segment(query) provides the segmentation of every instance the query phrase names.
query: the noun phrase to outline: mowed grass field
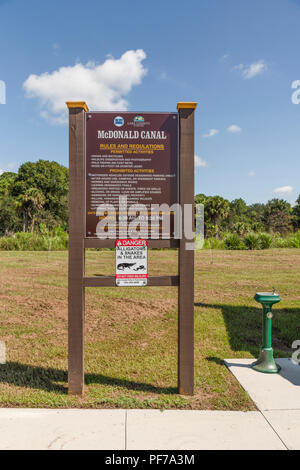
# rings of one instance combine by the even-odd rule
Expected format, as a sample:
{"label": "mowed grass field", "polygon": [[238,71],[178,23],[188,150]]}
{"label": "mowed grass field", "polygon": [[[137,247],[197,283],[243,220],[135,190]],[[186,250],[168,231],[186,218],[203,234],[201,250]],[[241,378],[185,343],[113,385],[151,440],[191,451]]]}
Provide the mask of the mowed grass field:
{"label": "mowed grass field", "polygon": [[[274,308],[273,346],[277,357],[290,357],[293,351],[291,347],[293,341],[300,338],[300,249],[275,249],[263,251],[200,251],[195,254],[195,396],[181,397],[177,392],[177,287],[130,288],[88,288],[86,294],[85,356],[86,390],[84,398],[69,396],[67,392],[67,252],[0,252],[0,340],[5,341],[7,352],[7,363],[0,366],[0,406],[109,408],[113,407],[248,410],[254,409],[253,403],[223,364],[223,358],[253,358],[257,356],[261,340],[261,308],[253,299],[255,292],[276,287],[283,301]],[[149,251],[149,275],[177,274],[177,251]],[[113,251],[87,251],[87,275],[114,274],[115,256]]]}

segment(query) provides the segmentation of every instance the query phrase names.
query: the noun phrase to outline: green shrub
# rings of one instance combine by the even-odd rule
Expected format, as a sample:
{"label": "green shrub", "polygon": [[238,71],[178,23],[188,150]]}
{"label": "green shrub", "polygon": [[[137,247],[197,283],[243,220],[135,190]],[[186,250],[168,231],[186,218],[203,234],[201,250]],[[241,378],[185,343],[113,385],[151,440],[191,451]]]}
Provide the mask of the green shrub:
{"label": "green shrub", "polygon": [[19,249],[19,245],[17,239],[14,237],[10,237],[4,236],[0,238],[0,250],[17,250]]}
{"label": "green shrub", "polygon": [[286,246],[292,248],[300,248],[300,231],[299,231],[294,234],[289,236],[285,239],[286,243]]}
{"label": "green shrub", "polygon": [[224,240],[224,244],[226,249],[231,250],[240,250],[245,249],[245,244],[244,246],[243,240],[238,234],[234,233],[231,234],[226,236],[226,237]]}
{"label": "green shrub", "polygon": [[275,235],[277,236],[273,236],[273,247],[276,248],[286,248],[288,244],[287,241],[287,239],[283,238],[279,235]]}
{"label": "green shrub", "polygon": [[268,249],[272,247],[273,239],[271,235],[267,233],[259,233],[258,236],[260,247],[260,249]]}
{"label": "green shrub", "polygon": [[42,233],[34,232],[18,232],[11,236],[0,237],[0,250],[30,251],[49,251],[66,250],[68,247],[68,234],[61,227],[57,227],[50,231],[45,226],[41,225],[40,229]]}
{"label": "green shrub", "polygon": [[1,250],[32,251],[43,250],[44,248],[43,240],[41,238],[38,234],[34,233],[18,232],[11,236],[0,237],[0,248]]}
{"label": "green shrub", "polygon": [[44,224],[40,224],[40,228],[41,236],[44,242],[44,249],[49,251],[54,250],[64,250],[68,248],[68,235],[61,227],[57,226],[53,230],[49,230]]}
{"label": "green shrub", "polygon": [[250,233],[244,237],[244,242],[248,250],[256,250],[261,249],[260,239],[258,234],[254,233]]}

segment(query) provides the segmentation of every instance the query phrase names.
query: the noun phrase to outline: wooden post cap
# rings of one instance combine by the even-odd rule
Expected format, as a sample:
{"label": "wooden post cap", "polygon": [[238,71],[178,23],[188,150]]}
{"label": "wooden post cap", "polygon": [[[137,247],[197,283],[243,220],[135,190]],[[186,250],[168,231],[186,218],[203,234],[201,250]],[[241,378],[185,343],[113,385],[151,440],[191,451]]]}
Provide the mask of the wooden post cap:
{"label": "wooden post cap", "polygon": [[79,108],[84,109],[85,112],[88,112],[89,110],[88,106],[87,106],[86,102],[82,101],[75,102],[71,101],[67,101],[66,104],[68,108],[68,109],[73,108]]}
{"label": "wooden post cap", "polygon": [[178,102],[177,105],[177,110],[182,109],[196,109],[198,103],[196,102]]}

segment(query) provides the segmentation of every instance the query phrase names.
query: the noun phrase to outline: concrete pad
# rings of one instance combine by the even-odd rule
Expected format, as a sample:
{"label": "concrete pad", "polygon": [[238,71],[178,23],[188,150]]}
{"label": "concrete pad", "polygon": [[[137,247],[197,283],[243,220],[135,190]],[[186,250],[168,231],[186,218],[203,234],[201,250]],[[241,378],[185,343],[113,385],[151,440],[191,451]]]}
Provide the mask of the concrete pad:
{"label": "concrete pad", "polygon": [[260,412],[208,411],[199,411],[169,410],[162,412],[158,410],[127,410],[127,449],[132,450],[166,450],[170,449],[181,450],[251,450],[255,449],[260,450],[270,449],[275,450],[282,450],[286,448]]}
{"label": "concrete pad", "polygon": [[263,413],[271,425],[278,434],[289,450],[300,450],[300,410],[278,410],[274,411],[266,411]]}
{"label": "concrete pad", "polygon": [[290,359],[275,359],[282,369],[278,374],[268,374],[257,372],[250,367],[255,359],[226,359],[225,363],[230,370],[250,396],[260,410],[283,410],[296,409],[300,410],[300,366],[293,363]]}
{"label": "concrete pad", "polygon": [[51,449],[86,450],[94,449],[98,450],[107,449],[123,450],[125,447],[125,410],[90,410],[70,409],[66,410],[34,409],[0,409],[0,450],[47,450]]}

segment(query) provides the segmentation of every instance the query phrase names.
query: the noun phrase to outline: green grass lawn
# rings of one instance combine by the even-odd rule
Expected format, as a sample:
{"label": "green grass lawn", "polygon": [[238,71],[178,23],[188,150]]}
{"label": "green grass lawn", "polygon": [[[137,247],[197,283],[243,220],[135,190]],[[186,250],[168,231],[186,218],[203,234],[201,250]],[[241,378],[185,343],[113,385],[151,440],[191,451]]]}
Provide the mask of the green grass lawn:
{"label": "green grass lawn", "polygon": [[[223,364],[223,358],[253,358],[257,356],[261,339],[261,308],[252,298],[257,290],[267,290],[275,286],[281,295],[283,301],[274,308],[273,346],[277,357],[288,357],[292,355],[291,343],[300,337],[300,292],[299,287],[300,249],[276,249],[261,251],[201,251],[196,253],[195,274],[195,394],[192,398],[177,395],[177,289],[165,287],[139,288],[88,288],[86,298],[86,341],[85,352],[86,392],[83,398],[67,395],[67,252],[0,252],[0,340],[5,341],[7,350],[7,364],[0,366],[0,406],[109,408],[114,407],[141,408],[169,408],[246,410],[255,409],[252,402]],[[149,255],[149,275],[177,274],[177,251],[151,251]],[[87,275],[114,274],[114,251],[87,251]]]}

